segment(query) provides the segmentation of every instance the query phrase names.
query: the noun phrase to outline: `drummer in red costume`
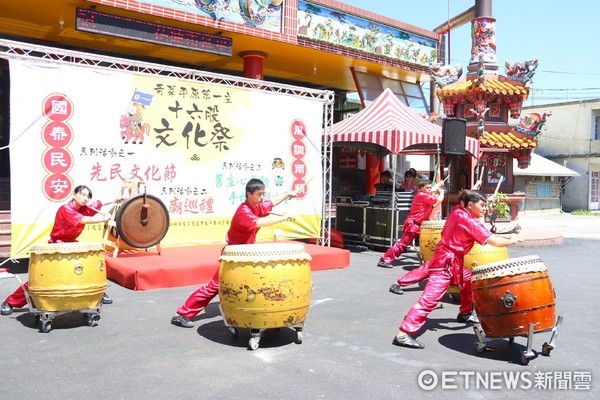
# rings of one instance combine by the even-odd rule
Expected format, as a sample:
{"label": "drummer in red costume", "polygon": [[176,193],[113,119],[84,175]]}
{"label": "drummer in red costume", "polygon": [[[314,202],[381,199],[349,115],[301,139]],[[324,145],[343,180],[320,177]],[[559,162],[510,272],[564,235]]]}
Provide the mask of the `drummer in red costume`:
{"label": "drummer in red costume", "polygon": [[464,267],[464,257],[471,249],[476,242],[482,245],[489,243],[494,246],[503,247],[516,243],[520,240],[515,234],[504,237],[493,234],[486,228],[480,219],[484,214],[487,201],[485,195],[478,191],[463,191],[459,197],[459,203],[450,213],[444,227],[441,240],[436,247],[433,257],[425,263],[428,270],[428,280],[423,293],[418,301],[409,311],[400,325],[398,332],[393,340],[393,344],[411,348],[424,348],[424,345],[412,337],[424,324],[429,313],[433,310],[444,295],[450,284],[458,285],[461,289],[461,301],[457,321],[464,323],[475,323],[479,322],[473,310],[473,304],[471,282],[471,271]]}
{"label": "drummer in red costume", "polygon": [[[391,248],[386,251],[380,259],[377,265],[380,267],[389,268],[393,268],[392,262],[399,258],[401,254],[405,252],[407,248],[419,234],[420,230],[420,226],[425,220],[429,218],[434,207],[441,203],[444,197],[444,190],[436,186],[432,188],[431,181],[427,179],[423,179],[419,184],[419,188],[413,200],[408,214],[404,223],[403,236]],[[432,193],[437,191],[437,195]]]}
{"label": "drummer in red costume", "polygon": [[[272,208],[287,199],[297,197],[297,192],[290,192],[271,200],[264,200],[265,186],[260,179],[252,179],[246,183],[246,201],[238,207],[232,219],[229,231],[227,232],[226,239],[228,245],[255,244],[256,236],[260,228],[285,221],[290,217],[288,213],[278,216],[270,215]],[[178,326],[189,328],[194,326],[191,319],[204,309],[212,299],[218,295],[219,267],[210,281],[192,293],[183,305],[177,309],[177,314],[171,318],[171,323]]]}
{"label": "drummer in red costume", "polygon": [[[112,204],[116,202],[102,203],[100,199],[88,204],[92,197],[92,192],[87,186],[81,185],[75,188],[72,200],[58,208],[48,243],[77,242],[77,239],[87,224],[101,223],[109,220],[111,216],[107,213],[101,213],[97,211],[104,205]],[[6,298],[0,307],[0,314],[7,315],[11,314],[14,308],[21,308],[25,306],[27,302],[23,288],[19,287],[15,292]],[[104,293],[102,300],[103,304],[109,304],[113,301]],[[29,288],[27,281],[24,285],[25,289]]]}

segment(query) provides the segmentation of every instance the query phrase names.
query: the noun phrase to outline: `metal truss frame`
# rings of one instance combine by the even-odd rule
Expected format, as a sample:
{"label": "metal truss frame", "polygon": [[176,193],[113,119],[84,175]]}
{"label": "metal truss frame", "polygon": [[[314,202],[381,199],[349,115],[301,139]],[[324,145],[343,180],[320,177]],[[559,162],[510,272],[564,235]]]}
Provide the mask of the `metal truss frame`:
{"label": "metal truss frame", "polygon": [[193,81],[253,90],[314,99],[323,102],[323,127],[321,147],[322,161],[322,184],[323,202],[321,231],[318,243],[325,246],[330,246],[330,239],[332,208],[332,164],[332,143],[331,139],[333,120],[333,108],[335,96],[334,91],[313,89],[245,78],[180,67],[84,52],[39,45],[0,38],[0,58],[17,59],[56,64],[76,65],[99,69],[106,69],[169,77]]}

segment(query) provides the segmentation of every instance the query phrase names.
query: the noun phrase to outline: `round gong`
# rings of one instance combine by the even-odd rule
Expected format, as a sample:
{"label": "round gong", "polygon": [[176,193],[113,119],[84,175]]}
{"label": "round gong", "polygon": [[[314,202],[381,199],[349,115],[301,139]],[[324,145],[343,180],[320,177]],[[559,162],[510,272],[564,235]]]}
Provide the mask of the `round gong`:
{"label": "round gong", "polygon": [[124,242],[133,247],[142,248],[150,247],[161,241],[167,233],[169,226],[169,216],[167,208],[160,199],[152,195],[139,194],[128,199],[121,205],[117,212],[115,221],[119,235]]}

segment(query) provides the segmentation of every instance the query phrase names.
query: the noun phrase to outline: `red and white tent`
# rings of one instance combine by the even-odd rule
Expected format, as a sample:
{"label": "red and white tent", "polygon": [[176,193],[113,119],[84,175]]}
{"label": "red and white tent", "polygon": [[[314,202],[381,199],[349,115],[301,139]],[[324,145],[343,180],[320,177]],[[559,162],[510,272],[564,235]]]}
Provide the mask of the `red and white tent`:
{"label": "red and white tent", "polygon": [[[426,120],[409,107],[403,104],[390,89],[386,89],[383,93],[368,106],[355,115],[333,125],[333,142],[354,142],[373,143],[384,147],[393,154],[397,154],[411,146],[421,144],[434,144],[441,143],[442,139],[441,127]],[[466,141],[466,150],[474,156],[478,158],[479,148],[479,141],[467,136]]]}

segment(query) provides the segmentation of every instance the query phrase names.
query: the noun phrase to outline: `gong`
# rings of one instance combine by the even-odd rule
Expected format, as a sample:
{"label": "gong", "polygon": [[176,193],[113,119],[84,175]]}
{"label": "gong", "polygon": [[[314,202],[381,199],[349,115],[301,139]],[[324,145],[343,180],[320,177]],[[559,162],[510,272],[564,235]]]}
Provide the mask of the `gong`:
{"label": "gong", "polygon": [[117,229],[119,236],[124,242],[133,247],[140,248],[147,248],[157,244],[163,239],[168,230],[170,221],[168,211],[163,202],[158,198],[152,195],[146,194],[140,194],[132,197],[125,201],[118,209],[115,220]]}

